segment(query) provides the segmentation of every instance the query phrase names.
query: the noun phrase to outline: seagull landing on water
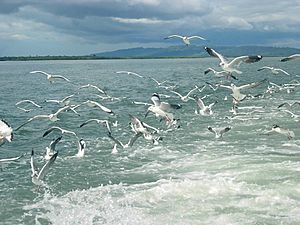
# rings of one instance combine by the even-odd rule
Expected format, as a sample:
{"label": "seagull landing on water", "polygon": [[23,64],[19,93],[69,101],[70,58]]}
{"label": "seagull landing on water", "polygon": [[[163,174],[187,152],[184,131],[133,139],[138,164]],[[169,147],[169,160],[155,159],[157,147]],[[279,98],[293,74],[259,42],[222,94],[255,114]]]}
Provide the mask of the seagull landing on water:
{"label": "seagull landing on water", "polygon": [[51,83],[52,83],[56,80],[64,80],[68,82],[70,82],[70,80],[65,77],[61,75],[56,75],[50,74],[46,72],[42,71],[32,71],[29,73],[34,74],[42,74],[47,76],[47,80]]}
{"label": "seagull landing on water", "polygon": [[239,66],[242,62],[247,63],[252,63],[260,61],[263,57],[261,55],[247,56],[243,56],[237,57],[230,61],[222,55],[214,50],[214,49],[208,47],[204,47],[204,48],[208,53],[210,56],[218,58],[221,61],[219,65],[221,66],[223,70],[228,72],[231,73],[235,72],[235,73],[239,74],[243,73],[235,68],[233,67],[239,67]]}
{"label": "seagull landing on water", "polygon": [[189,97],[194,91],[198,89],[198,88],[199,87],[195,86],[196,87],[191,90],[184,96],[179,93],[175,91],[170,90],[172,91],[169,91],[175,94],[178,95],[183,102],[187,102],[189,100],[193,98]]}
{"label": "seagull landing on water", "polygon": [[6,141],[11,142],[13,138],[13,130],[11,126],[5,121],[4,120],[0,120],[0,146]]}
{"label": "seagull landing on water", "polygon": [[222,138],[225,133],[231,130],[231,127],[227,127],[219,129],[213,128],[209,126],[208,125],[208,130],[213,133],[215,134],[215,138],[218,139]]}
{"label": "seagull landing on water", "polygon": [[288,140],[290,140],[294,138],[295,136],[294,132],[288,129],[284,128],[281,127],[275,124],[276,125],[273,125],[270,131],[267,131],[261,134],[262,135],[268,135],[277,134],[275,133],[281,134],[285,136],[287,136]]}
{"label": "seagull landing on water", "polygon": [[31,166],[32,176],[31,174],[32,179],[32,182],[36,185],[43,185],[43,181],[42,180],[48,172],[51,166],[55,161],[57,157],[58,153],[58,152],[55,153],[50,159],[50,160],[45,163],[41,170],[38,170],[35,165],[34,162],[34,151],[32,150],[30,162]]}
{"label": "seagull landing on water", "polygon": [[273,73],[272,74],[276,75],[280,73],[279,72],[283,73],[287,75],[291,75],[289,73],[282,69],[278,68],[271,67],[267,66],[264,66],[260,68],[256,71],[269,70]]}
{"label": "seagull landing on water", "polygon": [[190,41],[192,39],[197,39],[206,40],[206,39],[200,36],[183,36],[175,34],[176,35],[171,35],[167,37],[163,38],[165,39],[178,38],[182,39],[183,43],[187,45],[187,46],[191,44]]}
{"label": "seagull landing on water", "polygon": [[280,60],[282,62],[290,61],[291,60],[300,59],[300,54],[294,54],[292,55],[291,55],[287,57]]}

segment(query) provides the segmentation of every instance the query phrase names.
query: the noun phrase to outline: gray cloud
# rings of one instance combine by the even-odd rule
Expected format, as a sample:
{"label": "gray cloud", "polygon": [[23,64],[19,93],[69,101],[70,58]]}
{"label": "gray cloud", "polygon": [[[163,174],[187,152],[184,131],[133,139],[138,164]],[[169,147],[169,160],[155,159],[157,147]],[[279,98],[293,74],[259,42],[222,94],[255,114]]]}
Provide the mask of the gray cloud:
{"label": "gray cloud", "polygon": [[[78,50],[78,54],[113,49],[121,47],[144,46],[157,46],[177,44],[176,40],[166,41],[162,38],[173,33],[192,35],[197,34],[208,38],[212,44],[236,44],[240,45],[251,44],[259,44],[288,46],[299,47],[300,38],[300,18],[298,14],[300,10],[300,1],[296,0],[276,2],[268,0],[263,1],[251,0],[240,1],[234,0],[223,1],[211,0],[99,0],[70,0],[66,1],[60,0],[45,1],[31,0],[2,0],[0,10],[0,48],[13,40],[19,46],[35,43],[40,49],[25,47],[30,55],[36,51],[38,55],[50,49],[42,46],[46,42],[53,46],[53,49],[64,49],[67,54],[74,51],[74,47],[69,50],[65,46],[82,46]],[[0,54],[10,54],[8,48]]]}

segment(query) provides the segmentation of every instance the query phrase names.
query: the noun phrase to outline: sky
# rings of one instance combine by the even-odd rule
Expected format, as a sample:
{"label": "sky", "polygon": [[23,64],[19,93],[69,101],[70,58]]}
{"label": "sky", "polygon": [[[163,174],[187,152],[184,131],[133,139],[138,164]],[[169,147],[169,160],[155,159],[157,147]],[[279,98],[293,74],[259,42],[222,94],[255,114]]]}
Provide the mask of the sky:
{"label": "sky", "polygon": [[210,46],[239,45],[258,45],[282,47],[293,47],[300,48],[300,0],[275,1],[271,0],[164,0],[35,0],[0,0],[0,56],[69,55],[84,55],[107,51],[137,47],[164,47],[182,44],[179,39],[172,39],[164,40],[168,35],[177,34],[185,36],[198,35],[210,40],[208,41],[194,40],[193,44]]}

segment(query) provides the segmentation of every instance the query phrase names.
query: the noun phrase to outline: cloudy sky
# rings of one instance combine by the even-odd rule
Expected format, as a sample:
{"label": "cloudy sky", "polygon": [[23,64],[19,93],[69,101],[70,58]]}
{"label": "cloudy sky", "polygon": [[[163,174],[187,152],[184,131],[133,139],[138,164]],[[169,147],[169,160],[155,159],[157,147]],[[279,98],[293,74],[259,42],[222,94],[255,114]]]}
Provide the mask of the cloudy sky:
{"label": "cloudy sky", "polygon": [[[277,1],[271,0],[144,0],[50,0],[46,1],[40,0],[0,0],[0,56],[39,55],[81,55],[132,47],[160,47],[180,44],[179,40],[164,40],[163,38],[171,34],[194,35],[200,35],[210,40],[209,45],[263,45],[285,47],[295,47],[300,48],[300,0]],[[202,40],[196,40],[194,44],[203,45]]]}

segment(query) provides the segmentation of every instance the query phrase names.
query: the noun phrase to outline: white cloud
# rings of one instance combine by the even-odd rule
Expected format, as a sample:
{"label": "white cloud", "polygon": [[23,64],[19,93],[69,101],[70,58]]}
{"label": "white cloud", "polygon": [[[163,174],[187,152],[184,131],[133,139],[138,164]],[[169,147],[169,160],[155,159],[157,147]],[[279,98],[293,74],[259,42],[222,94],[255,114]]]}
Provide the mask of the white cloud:
{"label": "white cloud", "polygon": [[125,18],[113,17],[112,20],[120,23],[135,24],[157,24],[166,23],[166,21],[156,19],[142,18],[135,18],[137,19],[131,18]]}

